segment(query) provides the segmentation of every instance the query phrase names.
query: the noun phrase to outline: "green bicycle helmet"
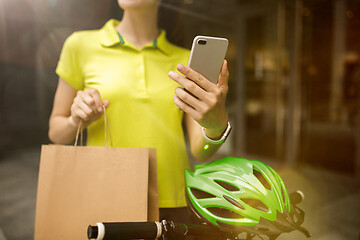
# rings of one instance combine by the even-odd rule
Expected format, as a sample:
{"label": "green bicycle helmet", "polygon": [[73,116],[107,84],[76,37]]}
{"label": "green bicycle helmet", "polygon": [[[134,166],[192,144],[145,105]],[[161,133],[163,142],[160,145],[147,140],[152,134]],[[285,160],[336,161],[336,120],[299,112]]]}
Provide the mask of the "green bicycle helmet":
{"label": "green bicycle helmet", "polygon": [[268,165],[259,161],[232,157],[227,157],[210,163],[197,165],[196,164],[194,172],[186,170],[185,174],[186,186],[186,194],[188,205],[193,214],[203,223],[209,223],[226,231],[246,232],[253,235],[265,235],[270,236],[274,239],[283,232],[289,232],[296,229],[302,231],[305,235],[309,236],[309,232],[300,226],[303,222],[304,212],[291,203],[286,187],[280,176]]}

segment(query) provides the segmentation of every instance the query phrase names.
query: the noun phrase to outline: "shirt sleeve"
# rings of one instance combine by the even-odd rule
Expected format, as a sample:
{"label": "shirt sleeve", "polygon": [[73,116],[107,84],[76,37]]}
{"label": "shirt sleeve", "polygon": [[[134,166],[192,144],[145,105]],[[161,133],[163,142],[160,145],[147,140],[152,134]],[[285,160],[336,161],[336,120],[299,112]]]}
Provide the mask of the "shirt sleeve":
{"label": "shirt sleeve", "polygon": [[84,87],[84,83],[82,71],[80,64],[80,50],[81,43],[80,43],[76,33],[71,34],[66,40],[64,44],[61,52],[60,57],[56,70],[56,74],[77,90],[82,90]]}

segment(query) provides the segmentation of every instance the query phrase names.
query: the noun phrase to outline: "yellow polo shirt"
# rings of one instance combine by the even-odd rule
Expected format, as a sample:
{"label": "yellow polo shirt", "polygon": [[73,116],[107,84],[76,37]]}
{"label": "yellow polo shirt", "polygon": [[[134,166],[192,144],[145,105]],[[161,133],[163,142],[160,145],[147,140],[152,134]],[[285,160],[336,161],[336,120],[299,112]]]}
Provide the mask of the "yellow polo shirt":
{"label": "yellow polo shirt", "polygon": [[[168,72],[175,69],[178,63],[187,64],[189,56],[189,51],[169,43],[166,39],[164,31],[151,43],[145,46],[140,50],[118,34],[115,28],[119,21],[112,19],[107,22],[100,30],[79,31],[74,33],[65,40],[56,71],[59,76],[66,81],[76,90],[82,90],[88,88],[96,88],[100,93],[103,100],[109,100],[110,104],[107,109],[107,113],[114,147],[136,147],[153,148],[157,149],[159,203],[159,207],[181,207],[186,206],[185,195],[184,171],[189,165],[182,125],[183,114],[173,102],[174,90],[178,85],[168,77]],[[104,119],[101,118],[88,127],[87,146],[104,146]]]}

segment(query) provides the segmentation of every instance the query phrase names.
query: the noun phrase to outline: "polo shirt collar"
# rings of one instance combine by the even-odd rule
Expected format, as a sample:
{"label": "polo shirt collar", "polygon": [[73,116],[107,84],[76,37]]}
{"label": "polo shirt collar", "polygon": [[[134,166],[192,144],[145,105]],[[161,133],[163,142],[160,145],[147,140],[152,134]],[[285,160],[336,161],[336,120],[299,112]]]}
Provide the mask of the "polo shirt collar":
{"label": "polo shirt collar", "polygon": [[171,45],[166,38],[166,34],[165,30],[161,30],[160,34],[159,35],[154,41],[154,46],[161,50],[162,51],[166,54],[171,54]]}
{"label": "polo shirt collar", "polygon": [[[116,31],[116,26],[121,22],[119,21],[114,19],[110,19],[100,30],[102,39],[101,40],[101,44],[106,47],[111,47],[121,43],[122,46],[126,46],[130,47],[135,48],[134,46],[125,39]],[[159,35],[153,42],[148,44],[144,46],[144,48],[149,47],[153,47],[157,48],[166,54],[170,54],[171,52],[171,44],[167,41],[166,36],[166,32],[162,29]]]}
{"label": "polo shirt collar", "polygon": [[110,47],[120,43],[120,40],[117,34],[117,32],[115,28],[120,22],[120,21],[114,19],[110,19],[100,30],[101,34],[101,44],[106,47]]}

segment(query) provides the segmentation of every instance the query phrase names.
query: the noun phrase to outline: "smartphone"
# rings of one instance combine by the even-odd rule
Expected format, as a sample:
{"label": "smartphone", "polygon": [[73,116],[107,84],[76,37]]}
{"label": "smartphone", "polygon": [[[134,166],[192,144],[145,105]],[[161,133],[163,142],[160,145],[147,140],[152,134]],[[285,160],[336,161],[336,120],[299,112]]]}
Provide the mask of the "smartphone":
{"label": "smartphone", "polygon": [[228,46],[228,41],[226,38],[222,38],[206,36],[196,36],[193,41],[191,52],[189,60],[188,66],[197,72],[201,74],[206,78],[212,82],[216,84],[218,80],[221,69],[222,64],[226,54]]}

